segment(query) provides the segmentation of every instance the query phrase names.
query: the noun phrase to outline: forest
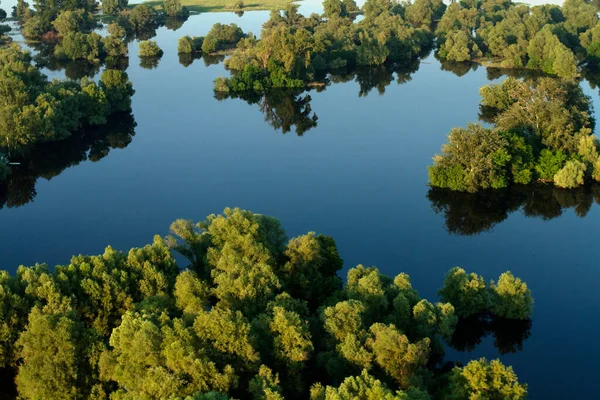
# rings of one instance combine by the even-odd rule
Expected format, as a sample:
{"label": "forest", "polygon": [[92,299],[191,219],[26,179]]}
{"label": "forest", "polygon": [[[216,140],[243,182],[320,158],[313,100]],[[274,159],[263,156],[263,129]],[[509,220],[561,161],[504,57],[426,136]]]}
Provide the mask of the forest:
{"label": "forest", "polygon": [[[301,398],[322,399],[464,399],[469,398],[524,399],[528,386],[519,381],[513,369],[496,360],[477,359],[463,365],[444,360],[444,343],[465,350],[492,331],[501,352],[514,352],[529,333],[534,300],[526,284],[508,271],[492,282],[458,267],[450,269],[439,292],[440,302],[434,303],[421,298],[405,272],[388,278],[375,267],[358,266],[349,270],[344,281],[337,275],[344,265],[333,238],[312,232],[288,240],[278,219],[238,209],[227,209],[196,224],[186,220],[175,220],[167,237],[155,236],[151,244],[122,253],[108,246],[100,256],[74,256],[68,264],[50,268],[43,264],[19,268],[14,276],[0,273],[0,367],[15,374],[16,389],[21,399],[218,399],[241,398],[266,399]],[[176,258],[185,259],[187,266],[181,269]],[[508,336],[501,329],[516,326]]]}

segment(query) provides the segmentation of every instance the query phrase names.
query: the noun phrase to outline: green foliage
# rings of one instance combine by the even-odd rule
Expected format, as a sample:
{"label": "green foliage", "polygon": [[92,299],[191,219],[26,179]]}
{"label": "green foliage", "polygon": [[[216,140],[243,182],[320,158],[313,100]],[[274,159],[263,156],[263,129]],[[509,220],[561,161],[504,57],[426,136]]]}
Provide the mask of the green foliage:
{"label": "green foliage", "polygon": [[441,187],[446,187],[453,190],[474,192],[481,189],[506,187],[509,182],[506,169],[511,157],[507,151],[508,141],[496,131],[484,128],[477,124],[469,124],[466,129],[454,128],[448,136],[448,143],[442,146],[442,154],[434,156],[434,165],[429,168],[430,185]]}
{"label": "green foliage", "polygon": [[462,30],[455,31],[452,31],[447,34],[444,42],[440,48],[439,53],[440,57],[448,60],[460,62],[467,61],[478,58],[482,56],[482,52],[474,41],[473,38]]}
{"label": "green foliage", "polygon": [[490,284],[492,307],[492,312],[497,316],[510,319],[520,319],[525,320],[531,318],[533,303],[533,299],[531,293],[526,284],[519,279],[514,277],[510,272],[504,272],[500,277],[497,284],[492,283]]}
{"label": "green foliage", "polygon": [[[15,277],[0,272],[0,366],[16,368],[19,397],[29,399],[157,399],[222,400],[236,397],[269,400],[300,397],[315,399],[429,399],[428,389],[435,388],[456,396],[469,392],[492,398],[520,390],[513,372],[500,364],[480,362],[454,371],[448,379],[432,368],[440,337],[450,339],[457,321],[453,304],[433,304],[419,297],[406,274],[400,274],[393,280],[375,269],[360,266],[349,271],[345,287],[333,280],[342,263],[332,238],[311,233],[288,241],[277,219],[237,209],[226,209],[223,215],[212,215],[199,224],[181,220],[174,223],[171,230],[179,239],[155,237],[152,244],[123,253],[109,247],[99,256],[74,256],[70,262],[51,273],[45,265],[19,268]],[[491,286],[494,311],[510,318],[529,318],[532,299],[526,285],[508,273]],[[175,249],[187,256],[195,270],[179,269],[170,250]],[[107,81],[123,81],[122,77],[103,77]]]}
{"label": "green foliage", "polygon": [[455,367],[450,374],[448,390],[444,392],[443,398],[451,400],[468,399],[511,399],[518,400],[525,399],[527,395],[527,385],[519,383],[516,375],[511,367],[506,367],[498,360],[493,360],[490,362],[483,358],[469,362],[464,368]]}
{"label": "green foliage", "polygon": [[555,185],[561,188],[574,188],[583,184],[587,167],[584,163],[576,160],[571,160],[566,162],[565,166],[556,173],[554,177],[554,181]]}
{"label": "green foliage", "polygon": [[[121,97],[125,103],[133,93],[130,82],[126,79],[119,88],[121,92],[116,89],[109,94],[103,89],[102,78],[99,86],[86,79],[79,81],[57,81],[49,82],[32,63],[30,53],[23,52],[19,46],[14,45],[0,50],[0,85],[1,97],[6,100],[0,107],[0,140],[10,148],[22,148],[38,143],[65,139],[85,124],[103,124],[113,109],[107,105],[108,97],[114,98]],[[95,34],[72,33],[67,35],[61,45],[57,46],[57,52],[75,57],[88,57],[100,48],[99,36]],[[91,46],[97,46],[95,51],[84,53],[75,46],[80,41],[87,45],[89,39]]]}
{"label": "green foliage", "polygon": [[202,53],[202,45],[205,37],[191,37],[187,35],[179,39],[178,44],[178,53],[181,54]]}
{"label": "green foliage", "polygon": [[86,362],[85,352],[86,340],[84,329],[69,313],[46,313],[35,306],[29,315],[27,328],[21,335],[16,345],[20,348],[20,356],[23,360],[16,378],[17,389],[22,397],[30,399],[69,399],[83,397],[87,375],[85,369],[90,367]]}
{"label": "green foliage", "polygon": [[157,12],[153,8],[148,5],[144,4],[139,4],[134,7],[129,15],[129,20],[135,29],[139,31],[145,28],[152,27],[156,26],[158,22],[158,16]]}
{"label": "green foliage", "polygon": [[530,42],[528,46],[528,67],[539,69],[549,74],[555,74],[563,78],[571,78],[577,75],[577,64],[574,54],[564,45],[560,42],[557,36],[553,34],[549,28],[539,31]]}
{"label": "green foliage", "polygon": [[547,149],[543,149],[540,154],[538,161],[535,167],[540,179],[547,180],[552,180],[558,171],[562,169],[567,161],[567,157],[561,150],[553,151]]}
{"label": "green foliage", "polygon": [[460,317],[466,317],[487,311],[490,307],[490,295],[483,278],[474,273],[467,274],[465,270],[459,267],[453,267],[446,275],[443,287],[437,292],[442,301],[451,303],[454,306],[456,314]]}
{"label": "green foliage", "polygon": [[63,37],[70,33],[85,31],[93,26],[93,16],[89,13],[81,9],[73,11],[64,11],[59,14],[52,24],[60,36]]}
{"label": "green foliage", "polygon": [[242,30],[235,24],[223,25],[225,24],[216,23],[211,29],[205,37],[201,47],[203,52],[208,53],[212,53],[226,48],[229,46],[235,45],[244,35]]}
{"label": "green foliage", "polygon": [[[592,114],[591,101],[576,82],[549,78],[539,78],[527,81],[509,77],[500,84],[487,85],[481,88],[480,119],[495,123],[494,129],[486,130],[477,125],[471,125],[465,130],[456,128],[449,134],[449,143],[442,147],[443,154],[434,156],[434,165],[429,168],[430,185],[453,190],[474,192],[483,189],[504,187],[511,183],[527,184],[536,178],[543,181],[554,181],[560,187],[574,187],[582,185],[586,178],[598,176],[599,154],[597,141],[592,134],[595,124]],[[564,163],[572,159],[567,168]]]}
{"label": "green foliage", "polygon": [[407,4],[405,12],[407,20],[415,27],[424,27],[428,29],[431,28],[435,21],[439,21],[446,10],[446,6],[442,0],[414,0],[414,2]]}
{"label": "green foliage", "polygon": [[243,10],[243,9],[245,5],[244,0],[233,0],[228,4],[227,8],[231,10],[236,10],[238,11]]}
{"label": "green foliage", "polygon": [[163,8],[166,15],[170,17],[176,17],[180,18],[185,17],[190,14],[186,7],[183,6],[181,0],[164,0]]}
{"label": "green foliage", "polygon": [[55,47],[55,57],[73,60],[86,60],[90,62],[98,62],[104,54],[103,44],[101,36],[94,32],[89,34],[78,32],[70,32],[65,35],[60,43]]}
{"label": "green foliage", "polygon": [[161,57],[163,54],[163,52],[155,41],[148,40],[139,43],[139,47],[138,54],[141,57]]}
{"label": "green foliage", "polygon": [[102,9],[105,14],[110,15],[116,15],[127,8],[128,4],[128,0],[102,0]]}
{"label": "green foliage", "polygon": [[323,2],[324,16],[327,18],[344,17],[348,17],[348,11],[345,3],[340,0],[325,0]]}

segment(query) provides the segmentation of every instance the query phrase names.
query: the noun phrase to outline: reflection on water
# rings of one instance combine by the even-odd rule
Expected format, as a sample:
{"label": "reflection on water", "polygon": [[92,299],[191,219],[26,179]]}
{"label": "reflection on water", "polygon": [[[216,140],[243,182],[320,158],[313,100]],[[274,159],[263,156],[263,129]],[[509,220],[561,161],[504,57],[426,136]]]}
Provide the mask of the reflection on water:
{"label": "reflection on water", "polygon": [[[263,113],[265,122],[276,130],[286,134],[294,128],[297,135],[301,136],[307,131],[317,126],[318,118],[317,113],[311,107],[311,95],[301,90],[274,90],[268,93],[245,92],[215,93],[215,98],[220,101],[224,101],[228,99],[241,99],[252,105],[257,105],[261,113]],[[411,81],[411,75],[419,69],[419,61],[415,61],[409,67],[383,66],[360,68],[350,71],[345,69],[339,70],[323,79],[323,84],[315,86],[310,89],[320,92],[332,84],[351,82],[359,83],[359,97],[365,97],[375,89],[379,95],[384,95],[386,87],[395,81],[398,85]],[[202,58],[207,66],[211,58],[220,56],[205,56],[179,55],[179,60],[181,64],[187,67],[196,59]]]}
{"label": "reflection on water", "polygon": [[514,185],[510,188],[472,193],[463,193],[437,188],[432,188],[428,191],[427,196],[434,211],[444,217],[446,229],[452,234],[463,235],[474,235],[491,230],[495,225],[507,219],[510,213],[520,210],[527,217],[536,217],[547,220],[559,217],[568,209],[574,209],[576,215],[582,218],[586,216],[595,202],[600,205],[600,185],[596,184],[571,190],[555,188],[553,185],[541,184],[533,185]]}
{"label": "reflection on water", "polygon": [[458,351],[472,351],[481,343],[482,339],[491,334],[494,336],[494,345],[500,354],[504,354],[515,353],[522,350],[524,341],[530,337],[532,324],[532,320],[517,320],[498,318],[485,314],[483,315],[477,315],[466,318],[460,319],[450,343],[451,347]]}
{"label": "reflection on water", "polygon": [[12,172],[6,181],[0,183],[0,208],[7,207],[18,207],[33,201],[36,195],[36,183],[39,178],[49,180],[63,172],[67,168],[75,166],[85,161],[97,162],[107,156],[112,149],[122,149],[128,146],[134,136],[136,124],[132,114],[115,114],[110,117],[109,122],[105,125],[86,129],[74,134],[64,141],[41,144],[29,150],[26,154],[12,155],[11,159],[22,163],[12,168]]}

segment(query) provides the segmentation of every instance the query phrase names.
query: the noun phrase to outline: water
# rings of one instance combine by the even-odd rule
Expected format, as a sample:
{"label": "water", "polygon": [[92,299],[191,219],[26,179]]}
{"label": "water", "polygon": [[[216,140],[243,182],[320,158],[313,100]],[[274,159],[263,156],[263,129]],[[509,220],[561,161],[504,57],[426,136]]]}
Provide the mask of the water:
{"label": "water", "polygon": [[[9,192],[12,205],[32,199],[21,206],[0,209],[0,265],[13,273],[19,264],[66,264],[72,254],[99,254],[107,244],[124,250],[151,242],[153,234],[167,234],[169,224],[178,217],[198,221],[231,205],[278,217],[291,237],[313,230],[334,236],[347,269],[360,263],[378,266],[384,274],[409,273],[422,296],[433,300],[447,270],[456,265],[494,280],[506,269],[528,282],[535,299],[533,324],[520,352],[501,356],[529,386],[530,398],[593,398],[597,371],[586,366],[600,357],[600,344],[591,340],[598,331],[600,310],[596,286],[600,273],[596,266],[600,253],[597,243],[600,213],[597,188],[572,193],[538,188],[476,201],[435,192],[428,199],[427,168],[451,128],[477,120],[479,87],[490,82],[487,70],[481,67],[459,76],[441,69],[439,62],[428,56],[413,74],[393,75],[393,82],[368,91],[355,80],[332,84],[322,91],[310,90],[310,114],[318,115],[317,126],[299,136],[292,130],[284,134],[267,123],[258,105],[238,99],[215,100],[212,79],[227,74],[221,63],[207,66],[201,59],[186,68],[180,64],[176,51],[179,36],[206,34],[214,22],[236,22],[246,31],[259,32],[268,12],[247,12],[241,18],[229,13],[193,15],[177,32],[161,27],[155,39],[165,52],[157,68],[150,70],[140,68],[136,43],[130,44],[129,75],[136,91],[133,101],[135,136],[130,137],[131,121],[122,122],[111,138],[74,142],[70,153],[52,160],[50,150],[42,151],[20,183],[21,192]],[[466,361],[475,357],[499,357],[490,335],[469,353],[448,350],[447,359]],[[599,110],[598,91],[584,81],[583,86]],[[435,212],[433,205],[454,206],[447,214]],[[281,104],[281,97],[263,101],[265,108]],[[64,71],[54,71],[51,76],[64,76]],[[456,217],[457,206],[467,211]],[[466,214],[472,217],[468,222],[459,219]],[[548,386],[548,378],[561,377]]]}

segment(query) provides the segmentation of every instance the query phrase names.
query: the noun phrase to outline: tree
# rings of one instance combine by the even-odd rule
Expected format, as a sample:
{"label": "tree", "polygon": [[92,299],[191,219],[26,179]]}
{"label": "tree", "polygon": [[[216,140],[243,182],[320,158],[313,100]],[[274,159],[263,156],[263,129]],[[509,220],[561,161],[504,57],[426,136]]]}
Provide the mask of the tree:
{"label": "tree", "polygon": [[112,112],[124,112],[131,109],[131,98],[135,93],[131,82],[129,81],[127,73],[119,70],[107,69],[102,74],[100,80],[100,85],[106,94],[111,111]]}
{"label": "tree", "polygon": [[448,60],[460,62],[472,60],[472,59],[482,57],[482,52],[470,36],[462,30],[456,30],[448,33],[444,42],[440,48],[439,56]]}
{"label": "tree", "polygon": [[146,41],[140,42],[139,47],[138,55],[141,57],[161,57],[163,54],[163,52],[155,41],[148,40]]}
{"label": "tree", "polygon": [[128,4],[128,0],[102,0],[102,9],[105,14],[110,15],[116,15],[127,8]]}
{"label": "tree", "polygon": [[26,399],[69,399],[83,397],[85,389],[85,382],[90,378],[85,349],[86,341],[84,328],[74,318],[70,313],[45,313],[39,307],[34,307],[31,312],[26,330],[22,333],[17,343],[20,348],[20,356],[23,360],[16,378],[16,382],[19,393]]}
{"label": "tree", "polygon": [[182,6],[181,0],[164,0],[163,9],[167,16],[172,17],[186,17],[189,13],[186,7]]}
{"label": "tree", "polygon": [[61,37],[65,37],[66,34],[90,30],[88,29],[94,25],[93,16],[82,9],[71,11],[70,10],[61,12],[53,22],[53,26]]}
{"label": "tree", "polygon": [[533,299],[531,293],[526,284],[518,278],[515,278],[511,273],[507,271],[500,276],[497,285],[493,281],[490,285],[492,308],[492,312],[499,317],[511,319],[521,319],[523,320],[530,319],[533,306]]}
{"label": "tree", "polygon": [[429,167],[430,185],[454,190],[474,192],[481,189],[506,187],[509,183],[506,168],[510,160],[510,156],[507,150],[508,141],[495,130],[487,129],[477,124],[469,124],[466,129],[460,128],[453,128],[448,136],[448,143],[442,146],[442,154],[434,156],[434,165]]}
{"label": "tree", "polygon": [[394,378],[401,388],[406,389],[411,386],[418,387],[419,375],[427,363],[429,356],[429,351],[430,339],[426,338],[416,343],[410,343],[407,337],[398,331],[393,324],[388,326],[379,323],[371,326],[370,331],[374,338],[367,340],[367,345],[373,352],[375,362],[390,376]]}
{"label": "tree", "polygon": [[495,400],[506,399],[514,399],[516,400],[525,399],[527,395],[527,385],[520,384],[515,373],[511,367],[506,367],[498,360],[493,360],[490,362],[483,358],[469,362],[463,369],[455,367],[450,374],[448,390],[444,392],[444,399],[455,400],[470,398],[483,398]]}
{"label": "tree", "polygon": [[102,44],[102,37],[94,32],[89,34],[78,32],[68,32],[63,38],[59,45],[56,46],[55,51],[55,57],[73,60],[86,60],[90,62],[99,62],[101,57],[104,55],[104,50]]}
{"label": "tree", "polygon": [[407,5],[405,11],[407,20],[415,27],[423,27],[430,29],[435,21],[439,21],[442,17],[446,8],[446,6],[442,0],[415,0],[414,2]]}
{"label": "tree", "polygon": [[437,292],[442,301],[450,303],[454,306],[456,314],[460,317],[466,317],[487,311],[490,307],[490,296],[483,278],[474,273],[468,274],[461,267],[453,267],[446,275],[443,287]]}
{"label": "tree", "polygon": [[587,166],[583,163],[579,161],[575,160],[571,160],[566,162],[565,166],[557,172],[554,176],[554,181],[555,185],[561,188],[574,188],[578,186],[583,185],[584,181],[585,174],[587,170]]}
{"label": "tree", "polygon": [[324,16],[330,19],[336,17],[348,17],[348,11],[345,3],[340,0],[326,0],[323,2]]}
{"label": "tree", "polygon": [[158,16],[156,12],[153,8],[148,5],[144,4],[139,4],[134,7],[129,16],[129,19],[134,28],[139,32],[145,28],[154,28],[158,21]]}

